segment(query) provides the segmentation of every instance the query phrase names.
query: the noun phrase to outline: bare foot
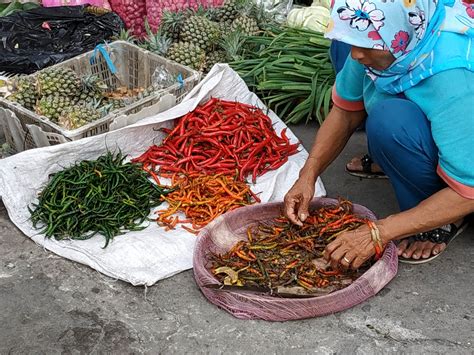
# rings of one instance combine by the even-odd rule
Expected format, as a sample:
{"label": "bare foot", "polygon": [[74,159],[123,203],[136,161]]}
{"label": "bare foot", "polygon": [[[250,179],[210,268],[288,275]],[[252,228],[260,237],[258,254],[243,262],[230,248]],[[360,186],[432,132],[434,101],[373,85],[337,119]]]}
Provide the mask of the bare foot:
{"label": "bare foot", "polygon": [[446,248],[446,244],[444,243],[439,244],[428,241],[412,241],[408,238],[401,241],[398,245],[398,255],[406,259],[412,259],[417,260],[422,259],[426,259],[432,256],[440,253]]}
{"label": "bare foot", "polygon": [[[354,157],[346,166],[347,170],[355,172],[363,172],[363,168],[361,160],[362,157]],[[374,173],[383,173],[383,172],[379,165],[375,163],[371,163],[371,171]]]}
{"label": "bare foot", "polygon": [[[416,241],[410,238],[407,238],[400,241],[398,245],[398,255],[406,259],[412,259],[417,260],[422,259],[426,259],[439,254],[446,249],[447,246],[446,243],[434,243],[430,241]],[[454,223],[458,228],[462,225],[463,221],[462,219]]]}

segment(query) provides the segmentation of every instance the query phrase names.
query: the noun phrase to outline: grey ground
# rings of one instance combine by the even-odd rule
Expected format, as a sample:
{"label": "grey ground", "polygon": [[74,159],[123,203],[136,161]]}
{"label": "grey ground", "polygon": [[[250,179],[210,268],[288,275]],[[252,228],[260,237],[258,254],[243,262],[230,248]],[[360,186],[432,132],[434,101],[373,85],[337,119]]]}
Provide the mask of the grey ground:
{"label": "grey ground", "polygon": [[[321,353],[325,354],[420,353],[474,354],[474,316],[472,272],[474,268],[474,229],[470,229],[452,243],[446,252],[434,262],[420,266],[401,266],[398,276],[378,295],[365,303],[345,312],[321,318],[281,323],[238,320],[207,302],[196,287],[191,271],[184,272],[147,289],[112,280],[87,267],[61,258],[40,248],[19,232],[9,220],[4,207],[0,202],[0,354],[64,354],[193,353]],[[343,196],[370,208],[382,217],[396,211],[397,207],[392,190],[387,181],[360,180],[343,173],[344,163],[352,156],[366,151],[363,133],[356,133],[342,155],[323,177],[330,196]],[[315,125],[292,127],[308,149],[312,141]]]}

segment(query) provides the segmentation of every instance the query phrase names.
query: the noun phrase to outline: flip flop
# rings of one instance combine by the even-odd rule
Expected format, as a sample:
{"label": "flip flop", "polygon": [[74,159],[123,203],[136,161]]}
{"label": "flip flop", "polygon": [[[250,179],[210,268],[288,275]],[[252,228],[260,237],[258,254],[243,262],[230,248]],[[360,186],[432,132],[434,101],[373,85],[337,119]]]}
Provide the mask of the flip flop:
{"label": "flip flop", "polygon": [[372,171],[372,165],[374,162],[371,157],[367,154],[360,159],[360,160],[362,168],[362,171],[358,170],[351,170],[346,167],[345,169],[348,174],[361,178],[380,178],[387,179],[388,177],[382,172],[376,172]]}
{"label": "flip flop", "polygon": [[404,263],[408,264],[415,265],[426,263],[431,261],[440,256],[443,252],[447,250],[448,245],[459,235],[468,227],[468,223],[465,219],[459,227],[454,224],[450,224],[450,232],[442,228],[438,228],[431,231],[426,232],[418,234],[409,238],[413,241],[430,241],[438,244],[445,243],[446,247],[444,250],[437,254],[425,259],[421,258],[421,259],[406,258],[399,256],[400,263]]}

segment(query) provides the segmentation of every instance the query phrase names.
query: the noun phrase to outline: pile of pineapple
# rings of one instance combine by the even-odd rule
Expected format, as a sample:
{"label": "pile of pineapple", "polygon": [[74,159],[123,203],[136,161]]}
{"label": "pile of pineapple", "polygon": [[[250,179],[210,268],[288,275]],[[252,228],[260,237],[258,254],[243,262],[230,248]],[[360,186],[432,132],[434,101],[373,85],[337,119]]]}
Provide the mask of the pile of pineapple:
{"label": "pile of pineapple", "polygon": [[15,77],[10,84],[10,94],[7,99],[17,103],[25,108],[45,117],[68,130],[76,129],[101,118],[110,112],[125,106],[124,99],[114,96],[107,92],[108,86],[96,75],[88,75],[81,77],[70,68],[48,68],[35,75]]}
{"label": "pile of pineapple", "polygon": [[244,37],[258,35],[262,30],[272,19],[261,6],[256,5],[255,0],[225,0],[222,6],[218,8],[191,10],[176,12],[165,11],[162,16],[160,26],[156,34],[146,25],[147,36],[142,46],[149,50],[157,53],[179,63],[199,71],[208,72],[215,63],[225,63],[235,59],[240,49],[239,47]]}

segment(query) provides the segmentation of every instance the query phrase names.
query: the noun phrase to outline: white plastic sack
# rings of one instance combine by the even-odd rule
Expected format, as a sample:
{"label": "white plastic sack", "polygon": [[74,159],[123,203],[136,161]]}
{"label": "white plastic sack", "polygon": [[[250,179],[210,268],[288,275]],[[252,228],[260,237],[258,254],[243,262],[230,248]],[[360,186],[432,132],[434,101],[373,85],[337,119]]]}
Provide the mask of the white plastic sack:
{"label": "white plastic sack", "polygon": [[[188,269],[192,268],[194,246],[196,241],[196,236],[180,228],[167,232],[155,223],[150,223],[149,227],[139,232],[131,232],[114,238],[107,248],[103,250],[104,238],[97,236],[85,241],[57,241],[53,239],[47,239],[32,227],[27,207],[35,201],[38,194],[47,183],[49,175],[82,160],[95,159],[104,154],[107,150],[121,149],[122,153],[135,157],[139,156],[153,144],[159,144],[160,135],[155,129],[164,125],[170,127],[174,119],[194,109],[201,101],[205,101],[211,97],[233,100],[264,107],[262,103],[246,86],[237,74],[226,65],[216,65],[206,78],[186,97],[182,103],[167,111],[146,119],[134,125],[119,130],[69,143],[33,150],[26,151],[6,159],[0,160],[0,193],[12,222],[25,234],[38,244],[61,256],[87,265],[113,278],[129,282],[134,285],[152,285],[158,281]],[[281,201],[298,176],[299,171],[308,156],[305,150],[289,158],[289,162],[276,171],[270,172],[260,177],[252,188],[256,192],[262,192],[261,196],[262,202]],[[279,132],[286,126],[272,111],[269,115],[275,123],[275,129]],[[321,181],[317,181],[318,196],[326,195]],[[296,137],[288,130],[288,136],[292,142],[297,142]]]}

